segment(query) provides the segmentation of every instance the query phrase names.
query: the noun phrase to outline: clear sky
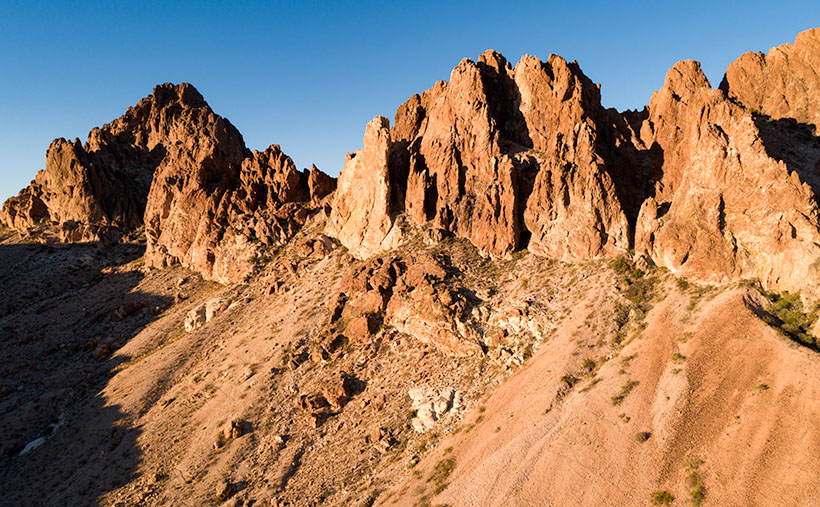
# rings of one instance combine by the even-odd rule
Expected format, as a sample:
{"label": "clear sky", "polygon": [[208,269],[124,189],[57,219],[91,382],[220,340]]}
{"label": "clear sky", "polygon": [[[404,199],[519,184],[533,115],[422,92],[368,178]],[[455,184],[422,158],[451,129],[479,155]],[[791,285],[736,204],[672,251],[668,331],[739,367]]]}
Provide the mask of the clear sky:
{"label": "clear sky", "polygon": [[449,77],[450,70],[464,57],[475,58],[488,47],[502,52],[513,64],[525,53],[546,59],[551,52],[579,62],[586,75],[602,85],[603,105],[620,109],[641,108],[662,82],[667,69],[680,59],[699,59],[714,87],[718,85],[727,64],[745,51],[766,51],[772,46],[792,41],[799,31],[820,25],[820,1],[731,1],[625,2],[619,1],[461,2],[139,2],[18,2],[0,1],[0,200],[17,193],[44,165],[44,153],[53,137],[86,139],[88,131],[119,116],[159,83],[189,81],[199,89],[214,110],[238,127],[250,149],[261,149],[279,143],[301,169],[313,163],[334,176],[341,169],[345,152],[361,148],[364,125],[377,113],[390,118],[409,96]]}

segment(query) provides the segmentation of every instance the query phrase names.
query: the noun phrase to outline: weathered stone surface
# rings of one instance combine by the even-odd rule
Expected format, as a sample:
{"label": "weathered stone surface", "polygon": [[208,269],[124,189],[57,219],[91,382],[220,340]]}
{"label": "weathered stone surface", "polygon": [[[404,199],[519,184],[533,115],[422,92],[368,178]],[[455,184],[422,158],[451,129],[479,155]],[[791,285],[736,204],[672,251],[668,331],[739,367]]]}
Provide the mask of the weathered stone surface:
{"label": "weathered stone surface", "polygon": [[338,373],[329,377],[323,385],[322,390],[322,394],[329,404],[332,411],[340,411],[353,394],[355,385],[354,380],[348,373]]}
{"label": "weathered stone surface", "polygon": [[411,400],[411,411],[415,412],[415,416],[411,420],[411,425],[416,432],[423,433],[434,427],[439,420],[451,413],[456,413],[461,407],[460,394],[452,388],[447,388],[440,390],[436,390],[424,387],[415,387],[408,390],[408,395]]}
{"label": "weathered stone surface", "polygon": [[[146,143],[134,144],[117,130],[123,122],[136,121],[133,117],[140,112],[133,108],[125,116],[100,129],[93,129],[85,146],[77,139],[73,143],[61,138],[53,141],[47,150],[45,169],[39,171],[31,185],[4,203],[0,221],[19,231],[40,224],[60,225],[72,221],[85,231],[78,235],[61,236],[62,241],[92,241],[100,239],[95,233],[103,227],[113,227],[125,230],[141,225],[147,193],[159,153]],[[141,102],[142,108],[153,108],[155,104]]]}
{"label": "weathered stone surface", "polygon": [[792,118],[799,122],[816,127],[820,126],[820,73],[820,29],[816,28],[799,33],[793,44],[784,44],[770,49],[768,55],[761,52],[747,52],[729,65],[720,87],[731,97],[745,106],[777,119],[784,118]]}
{"label": "weathered stone surface", "polygon": [[[598,89],[577,67],[554,55],[545,63],[527,55],[513,70],[499,53],[487,50],[476,62],[465,59],[452,71],[449,82],[440,82],[420,95],[415,95],[398,109],[391,133],[380,136],[379,150],[374,150],[375,141],[364,143],[370,158],[356,156],[342,171],[336,203],[328,233],[336,236],[358,257],[367,257],[395,245],[392,215],[403,210],[410,223],[427,224],[468,239],[485,253],[500,255],[525,246],[538,253],[563,258],[593,258],[627,250],[629,243],[629,227],[598,138],[598,117],[604,115]],[[342,184],[358,178],[357,188],[378,188],[378,206],[372,206],[373,200],[348,197],[354,186]],[[369,175],[368,183],[359,175]],[[341,230],[344,222],[351,230]],[[358,215],[348,208],[359,208]]]}
{"label": "weathered stone surface", "polygon": [[162,84],[115,121],[91,131],[86,145],[57,138],[47,150],[46,167],[21,194],[8,200],[0,214],[2,222],[20,231],[41,223],[57,225],[60,239],[65,242],[91,241],[116,242],[127,231],[145,224],[147,244],[146,261],[149,266],[161,267],[180,262],[200,271],[205,278],[226,282],[240,281],[253,270],[255,260],[263,256],[265,247],[277,246],[289,239],[307,218],[303,202],[319,201],[335,188],[335,180],[315,168],[301,173],[276,144],[261,152],[249,153],[239,132],[225,119],[215,114],[192,84]]}
{"label": "weathered stone surface", "polygon": [[220,298],[213,298],[203,303],[187,313],[184,323],[185,332],[189,332],[199,328],[211,320],[220,310],[224,303],[224,299]]}
{"label": "weathered stone surface", "polygon": [[335,190],[337,183],[336,179],[329,176],[318,169],[315,165],[311,165],[311,169],[308,176],[308,184],[311,203],[315,205],[320,203],[324,198]]}
{"label": "weathered stone surface", "polygon": [[362,258],[393,248],[399,244],[401,233],[395,222],[395,214],[390,201],[392,181],[389,174],[388,159],[391,144],[388,120],[382,117],[376,117],[367,125],[364,138],[364,148],[347,155],[343,169],[340,175],[332,210],[327,222],[326,231],[330,236],[334,236],[355,256]]}
{"label": "weathered stone surface", "polygon": [[[654,94],[648,108],[648,116],[639,133],[643,145],[658,145],[663,153],[659,176],[654,182],[654,194],[646,199],[638,217],[635,236],[635,254],[643,255],[681,275],[706,282],[719,283],[742,277],[759,277],[766,285],[794,290],[806,289],[814,291],[820,276],[814,265],[820,254],[820,222],[815,195],[807,181],[815,178],[803,168],[814,168],[820,159],[820,149],[815,145],[804,145],[800,151],[784,160],[772,159],[766,147],[768,128],[759,127],[748,111],[726,99],[721,91],[712,89],[696,61],[682,61],[669,71],[663,88]],[[780,132],[779,143],[800,143],[796,137]]]}
{"label": "weathered stone surface", "polygon": [[291,159],[282,153],[279,146],[273,145],[263,152],[255,152],[242,159],[243,150],[230,151],[208,137],[197,143],[198,149],[187,154],[192,156],[188,163],[164,166],[159,169],[152,187],[146,212],[147,261],[150,266],[161,267],[179,262],[193,267],[206,278],[224,282],[240,281],[253,271],[255,261],[263,255],[264,247],[282,245],[304,224],[307,212],[300,203],[310,199],[304,175],[297,171]]}
{"label": "weathered stone surface", "polygon": [[531,235],[527,248],[534,253],[567,260],[595,258],[614,255],[627,249],[629,244],[629,226],[605,158],[609,155],[602,147],[598,131],[607,126],[599,126],[602,111],[599,90],[580,70],[577,64],[568,62],[553,54],[545,63],[531,56],[524,56],[515,68],[514,77],[520,98],[519,108],[525,124],[524,141],[539,168],[524,213],[524,222]]}

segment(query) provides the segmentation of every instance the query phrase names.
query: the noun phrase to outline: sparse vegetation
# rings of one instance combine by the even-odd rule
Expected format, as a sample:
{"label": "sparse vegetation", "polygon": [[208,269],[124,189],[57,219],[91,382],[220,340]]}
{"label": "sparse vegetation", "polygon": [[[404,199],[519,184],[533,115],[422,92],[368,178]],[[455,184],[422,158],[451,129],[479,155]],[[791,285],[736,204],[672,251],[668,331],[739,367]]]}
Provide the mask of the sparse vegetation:
{"label": "sparse vegetation", "polygon": [[[645,315],[652,307],[651,302],[655,295],[656,277],[648,275],[636,267],[624,256],[620,256],[610,261],[610,266],[621,278],[622,287],[620,292],[629,303],[616,302],[614,313],[614,321],[618,330],[622,330],[629,321],[631,315],[636,317],[638,321],[642,321]],[[616,335],[615,344],[620,344],[623,338]]]}
{"label": "sparse vegetation", "polygon": [[764,383],[761,383],[756,386],[756,390],[760,391],[764,391],[769,389],[769,387],[768,385]]}
{"label": "sparse vegetation", "polygon": [[562,376],[560,380],[565,384],[567,388],[573,388],[577,383],[579,379],[574,376],[570,374],[567,374]]}
{"label": "sparse vegetation", "polygon": [[684,463],[688,471],[686,478],[686,482],[693,505],[700,506],[706,498],[706,489],[702,481],[702,477],[699,471],[699,467],[703,464],[703,460],[697,457],[691,457]]}
{"label": "sparse vegetation", "polygon": [[645,442],[651,437],[651,433],[646,431],[641,431],[643,432],[638,432],[635,436],[636,441],[640,443],[644,443]]}
{"label": "sparse vegetation", "polygon": [[650,499],[653,505],[659,506],[666,505],[670,505],[674,502],[675,498],[671,493],[665,490],[654,491],[650,496]]}
{"label": "sparse vegetation", "polygon": [[437,494],[444,490],[447,486],[447,480],[454,468],[455,462],[453,458],[448,458],[437,463],[432,473],[426,482],[432,482],[434,485],[434,494]]}
{"label": "sparse vegetation", "polygon": [[806,313],[799,293],[790,293],[786,291],[779,293],[769,293],[765,291],[760,291],[769,299],[770,303],[766,309],[767,314],[763,317],[765,322],[778,330],[786,336],[804,345],[817,349],[818,345],[817,341],[810,331],[817,319],[818,309],[817,305]]}
{"label": "sparse vegetation", "polygon": [[672,361],[680,363],[680,362],[684,362],[686,360],[686,356],[683,355],[678,352],[674,352],[671,357]]}
{"label": "sparse vegetation", "polygon": [[622,387],[620,392],[616,395],[611,398],[612,404],[616,406],[621,404],[624,400],[630,393],[639,383],[638,381],[628,380]]}

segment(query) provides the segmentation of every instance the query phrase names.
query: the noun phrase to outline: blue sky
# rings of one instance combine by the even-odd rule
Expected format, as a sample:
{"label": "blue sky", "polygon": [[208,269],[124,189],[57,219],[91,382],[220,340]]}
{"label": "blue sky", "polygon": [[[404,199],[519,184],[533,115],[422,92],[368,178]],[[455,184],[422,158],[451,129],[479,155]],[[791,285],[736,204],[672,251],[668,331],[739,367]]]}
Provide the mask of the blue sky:
{"label": "blue sky", "polygon": [[400,103],[446,78],[462,57],[475,58],[488,47],[502,52],[513,64],[525,53],[545,59],[552,52],[577,61],[592,80],[601,83],[604,105],[620,109],[641,108],[660,85],[668,68],[680,59],[698,59],[715,87],[729,62],[746,51],[768,50],[772,46],[792,41],[798,32],[820,24],[820,2],[629,2],[475,2],[60,2],[0,2],[0,200],[17,193],[43,167],[45,150],[54,137],[86,139],[88,131],[119,116],[160,82],[193,82],[213,108],[237,126],[252,150],[279,143],[301,169],[313,163],[334,176],[341,169],[345,152],[361,148],[364,125],[377,113],[391,118]]}

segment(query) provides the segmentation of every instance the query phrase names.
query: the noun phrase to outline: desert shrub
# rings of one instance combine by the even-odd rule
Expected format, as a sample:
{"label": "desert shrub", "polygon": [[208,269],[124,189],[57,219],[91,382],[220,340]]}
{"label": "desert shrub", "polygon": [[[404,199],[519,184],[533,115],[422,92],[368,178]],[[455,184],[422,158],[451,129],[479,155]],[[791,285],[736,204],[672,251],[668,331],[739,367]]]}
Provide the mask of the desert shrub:
{"label": "desert shrub", "polygon": [[579,379],[574,376],[570,374],[565,374],[567,375],[562,376],[560,380],[569,388],[572,388],[577,383]]}
{"label": "desert shrub", "polygon": [[665,490],[654,491],[650,496],[650,499],[653,505],[658,505],[656,506],[665,505],[670,505],[674,502],[675,498],[671,493]]}
{"label": "desert shrub", "polygon": [[638,432],[635,437],[636,441],[640,443],[644,443],[645,442],[651,437],[651,433],[646,431],[642,431],[644,432]]}
{"label": "desert shrub", "polygon": [[619,275],[624,277],[636,279],[644,276],[644,273],[640,270],[634,267],[630,261],[622,255],[615,258],[610,261],[610,267]]}
{"label": "desert shrub", "polygon": [[621,404],[639,382],[635,381],[629,380],[622,387],[620,392],[616,395],[611,398],[612,404],[616,406]]}
{"label": "desert shrub", "polygon": [[454,469],[455,461],[451,458],[438,462],[435,467],[427,482],[433,482],[435,486],[434,493],[437,494],[444,490],[447,485],[447,479]]}
{"label": "desert shrub", "polygon": [[618,330],[622,329],[627,323],[632,313],[640,321],[652,307],[651,302],[655,295],[656,276],[647,276],[644,272],[637,268],[624,256],[620,256],[610,261],[610,266],[622,279],[622,294],[629,304],[621,303],[616,303],[614,314],[615,323]]}
{"label": "desert shrub", "polygon": [[614,313],[614,321],[618,330],[622,329],[628,322],[630,313],[630,308],[628,305],[621,302],[617,302],[615,306]]}
{"label": "desert shrub", "polygon": [[698,470],[703,463],[702,459],[695,457],[687,459],[685,465],[688,470],[686,478],[686,484],[689,489],[690,496],[693,504],[697,506],[702,504],[706,497],[706,489],[702,481],[702,477]]}
{"label": "desert shrub", "polygon": [[788,337],[800,343],[814,348],[818,346],[816,339],[811,335],[810,330],[817,319],[817,307],[806,313],[799,293],[790,293],[785,291],[779,294],[775,293],[765,293],[770,302],[766,310],[767,314],[764,318],[766,323],[776,328]]}

